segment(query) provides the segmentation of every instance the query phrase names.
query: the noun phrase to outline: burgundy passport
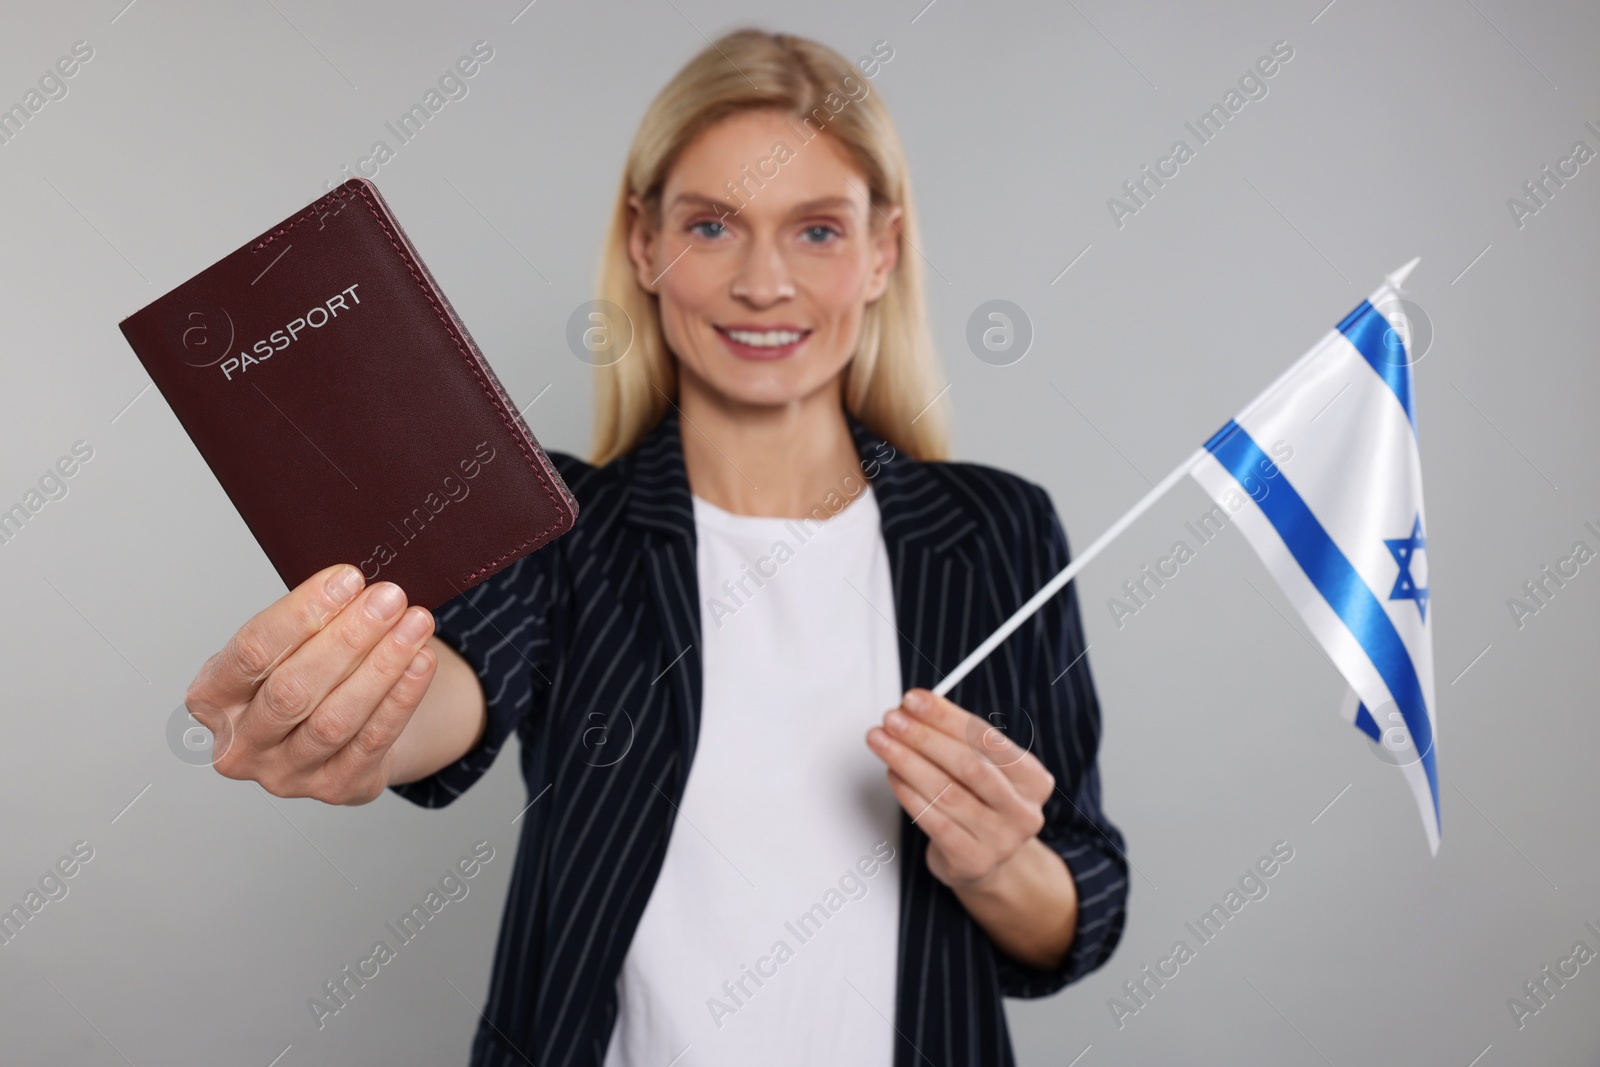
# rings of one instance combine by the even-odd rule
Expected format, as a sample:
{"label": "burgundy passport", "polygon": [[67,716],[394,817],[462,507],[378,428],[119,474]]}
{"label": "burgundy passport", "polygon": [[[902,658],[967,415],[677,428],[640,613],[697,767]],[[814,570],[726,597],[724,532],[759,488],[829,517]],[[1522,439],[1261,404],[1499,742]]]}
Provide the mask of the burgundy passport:
{"label": "burgundy passport", "polygon": [[122,332],[286,584],[292,588],[320,569],[342,561],[359,566],[369,581],[388,580],[400,585],[410,600],[431,610],[572,528],[578,505],[371,182],[354,178],[120,323]]}

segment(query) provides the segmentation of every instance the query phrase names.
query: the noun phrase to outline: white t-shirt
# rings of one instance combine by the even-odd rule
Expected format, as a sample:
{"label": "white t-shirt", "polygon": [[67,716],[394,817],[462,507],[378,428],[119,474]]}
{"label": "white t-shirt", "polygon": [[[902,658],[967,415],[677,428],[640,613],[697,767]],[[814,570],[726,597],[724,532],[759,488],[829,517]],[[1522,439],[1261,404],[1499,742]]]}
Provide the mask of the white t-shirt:
{"label": "white t-shirt", "polygon": [[832,1067],[890,1067],[896,996],[900,870],[899,806],[864,735],[902,695],[889,565],[870,484],[825,521],[735,515],[695,497],[704,687],[698,745],[661,869],[618,979],[619,1016],[604,1064],[610,1067],[734,1067],[828,1064]]}

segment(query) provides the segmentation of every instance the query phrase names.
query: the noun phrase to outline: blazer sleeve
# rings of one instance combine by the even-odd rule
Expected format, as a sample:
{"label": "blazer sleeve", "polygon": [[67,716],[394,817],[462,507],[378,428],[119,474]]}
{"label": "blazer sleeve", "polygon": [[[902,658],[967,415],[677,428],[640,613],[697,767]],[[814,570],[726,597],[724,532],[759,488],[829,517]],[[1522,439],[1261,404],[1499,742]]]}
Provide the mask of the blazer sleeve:
{"label": "blazer sleeve", "polygon": [[401,796],[426,808],[448,805],[487,771],[507,739],[535,712],[548,706],[558,644],[556,629],[566,588],[558,540],[532,552],[507,568],[442,605],[435,611],[436,635],[469,663],[479,680],[486,698],[487,721],[484,733],[475,746],[457,760],[424,779],[390,787]]}
{"label": "blazer sleeve", "polygon": [[[1038,837],[1064,858],[1077,888],[1078,915],[1074,938],[1064,961],[1052,970],[1029,966],[997,951],[1002,994],[1024,998],[1048,995],[1095,970],[1109,959],[1124,930],[1129,881],[1122,833],[1102,814],[1097,755],[1101,726],[1100,713],[1086,654],[1074,583],[1043,605],[1023,631],[1033,643],[1032,707],[1039,709],[1034,751],[1056,778],[1056,790],[1043,809],[1045,824]],[[1030,484],[1036,544],[1024,548],[1022,557],[1036,564],[1026,570],[1037,590],[1070,561],[1066,534],[1046,491]]]}

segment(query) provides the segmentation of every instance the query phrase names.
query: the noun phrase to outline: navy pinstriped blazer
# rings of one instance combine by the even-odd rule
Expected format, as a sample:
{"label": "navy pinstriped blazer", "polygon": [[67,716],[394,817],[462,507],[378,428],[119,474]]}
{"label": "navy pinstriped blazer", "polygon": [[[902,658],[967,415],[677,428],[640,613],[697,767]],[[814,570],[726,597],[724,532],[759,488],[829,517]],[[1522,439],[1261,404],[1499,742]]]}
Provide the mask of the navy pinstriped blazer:
{"label": "navy pinstriped blazer", "polygon": [[[396,792],[424,806],[446,805],[484,773],[514,731],[532,804],[525,815],[484,1014],[473,1045],[472,1067],[600,1067],[617,1016],[615,982],[655,881],[696,746],[702,681],[697,563],[692,505],[675,408],[634,452],[600,468],[557,452],[551,456],[581,505],[574,530],[437,609],[438,634],[472,664],[487,694],[488,724],[483,741],[459,761]],[[926,865],[927,836],[902,812],[902,868],[894,1067],[995,1067],[1014,1063],[1001,997],[1047,995],[1104,963],[1121,937],[1128,886],[1120,832],[1102,815],[1096,757],[1100,722],[1073,591],[1070,584],[948,694],[958,705],[996,722],[1039,757],[1058,780],[1040,837],[1065,858],[1075,878],[1081,905],[1076,935],[1065,962],[1053,970],[1036,969],[1002,955]],[[1068,561],[1066,537],[1045,490],[1016,476],[974,464],[914,462],[847,416],[864,467],[873,483],[891,570],[904,688],[932,686]]]}

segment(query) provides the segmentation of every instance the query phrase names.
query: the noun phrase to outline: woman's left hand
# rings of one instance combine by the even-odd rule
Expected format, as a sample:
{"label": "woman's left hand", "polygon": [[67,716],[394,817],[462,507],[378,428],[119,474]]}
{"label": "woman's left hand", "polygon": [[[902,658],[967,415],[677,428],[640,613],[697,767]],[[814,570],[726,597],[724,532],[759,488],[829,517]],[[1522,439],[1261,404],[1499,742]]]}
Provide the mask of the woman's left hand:
{"label": "woman's left hand", "polygon": [[1054,777],[1035,756],[1016,745],[998,727],[925,688],[908,691],[901,706],[885,713],[883,726],[870,729],[866,739],[873,750],[887,765],[889,782],[900,803],[930,838],[928,865],[933,874],[951,889],[966,890],[981,886],[1036,837],[1044,823],[1042,807],[1054,788]]}
{"label": "woman's left hand", "polygon": [[931,873],[951,890],[999,948],[1017,960],[1039,968],[1054,968],[1064,960],[1074,939],[1079,911],[1075,877],[1062,857],[1037,836],[1044,824],[1042,809],[1055,787],[1055,778],[1036,756],[1012,743],[997,727],[927,689],[908,690],[900,707],[886,712],[883,726],[868,730],[867,743],[888,766],[888,780],[901,805],[930,839],[926,860]]}

